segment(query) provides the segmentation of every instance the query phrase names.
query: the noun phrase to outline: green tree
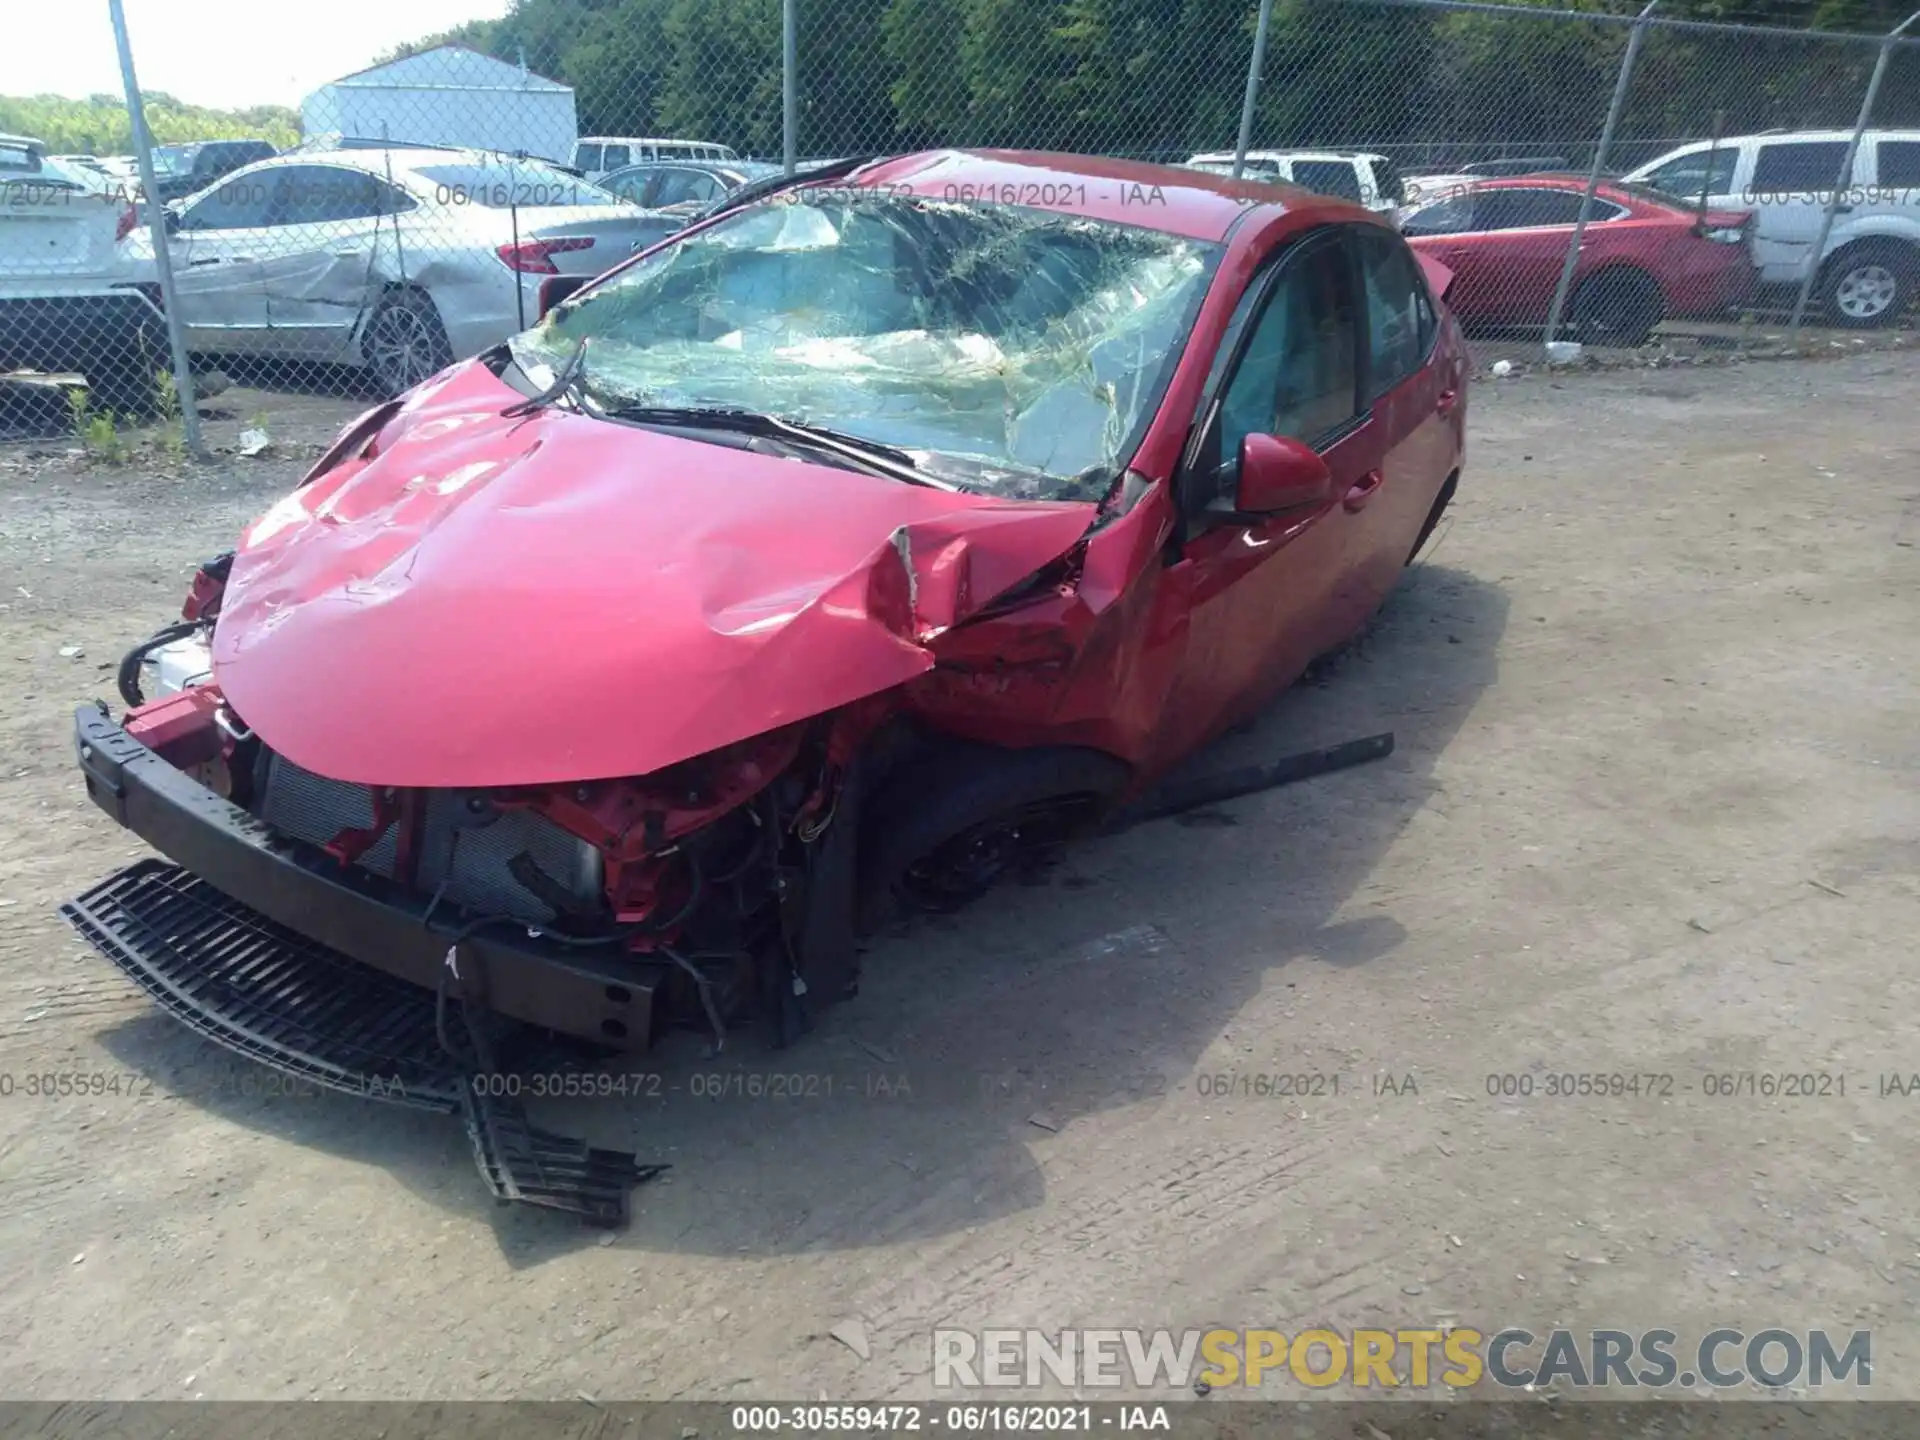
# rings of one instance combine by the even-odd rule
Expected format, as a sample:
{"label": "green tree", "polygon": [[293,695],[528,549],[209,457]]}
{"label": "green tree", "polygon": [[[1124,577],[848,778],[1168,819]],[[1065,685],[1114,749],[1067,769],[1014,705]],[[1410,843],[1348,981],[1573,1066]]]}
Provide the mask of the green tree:
{"label": "green tree", "polygon": [[[132,152],[132,124],[123,98],[101,93],[82,100],[50,95],[0,98],[0,132],[30,136],[44,141],[51,153],[124,154]],[[164,92],[150,91],[142,95],[148,126],[158,144],[229,138],[261,138],[283,148],[299,138],[299,119],[293,110],[272,105],[231,112],[189,105]]]}
{"label": "green tree", "polygon": [[775,155],[782,150],[781,30],[779,0],[671,0],[663,23],[668,49],[668,64],[661,100],[661,126],[668,134],[718,141],[750,154]]}

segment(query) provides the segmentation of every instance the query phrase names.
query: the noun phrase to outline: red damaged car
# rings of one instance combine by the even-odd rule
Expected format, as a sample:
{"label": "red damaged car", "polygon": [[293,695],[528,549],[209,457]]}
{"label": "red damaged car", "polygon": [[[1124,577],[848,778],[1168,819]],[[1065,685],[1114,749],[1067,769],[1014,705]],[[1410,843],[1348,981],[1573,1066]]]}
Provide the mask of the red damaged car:
{"label": "red damaged car", "polygon": [[357,419],[292,492],[195,577],[182,620],[136,648],[122,667],[123,719],[99,705],[76,714],[79,763],[92,799],[160,851],[65,907],[85,936],[181,1019],[212,1038],[321,1085],[464,1113],[495,1193],[609,1218],[621,1213],[633,1162],[541,1131],[472,1078],[579,1041],[634,1051],[667,1024],[726,1030],[757,1015],[782,1042],[857,983],[856,937],[894,903],[946,909],[977,895],[1015,855],[1137,797],[1183,755],[1254,712],[1379,606],[1450,500],[1462,462],[1466,367],[1444,280],[1371,212],[1335,200],[1183,170],[1048,154],[935,152],[848,164],[746,196],[567,298],[529,331]]}

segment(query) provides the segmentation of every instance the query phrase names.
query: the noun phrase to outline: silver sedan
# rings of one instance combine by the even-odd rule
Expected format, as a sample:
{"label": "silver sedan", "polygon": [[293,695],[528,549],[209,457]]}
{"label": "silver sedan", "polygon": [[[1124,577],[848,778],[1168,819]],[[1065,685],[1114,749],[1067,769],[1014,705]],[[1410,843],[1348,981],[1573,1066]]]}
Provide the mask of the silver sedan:
{"label": "silver sedan", "polygon": [[[287,154],[240,169],[173,207],[168,243],[188,345],[194,352],[323,361],[371,369],[382,389],[396,393],[534,323],[540,314],[540,287],[552,277],[595,277],[677,228],[677,222],[628,204],[587,182],[538,160],[471,151],[395,148]],[[123,241],[126,261],[151,272],[153,256],[145,230]]]}

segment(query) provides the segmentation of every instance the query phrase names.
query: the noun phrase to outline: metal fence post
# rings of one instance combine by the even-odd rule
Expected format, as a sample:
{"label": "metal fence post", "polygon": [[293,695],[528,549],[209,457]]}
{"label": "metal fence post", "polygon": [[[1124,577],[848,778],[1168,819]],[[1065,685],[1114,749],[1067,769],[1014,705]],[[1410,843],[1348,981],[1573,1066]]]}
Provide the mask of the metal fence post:
{"label": "metal fence post", "polygon": [[1600,139],[1593,158],[1576,221],[1550,308],[1544,342],[1550,345],[1557,339],[1592,201],[1628,93],[1631,76],[1647,25],[1660,0],[1649,0],[1633,24]]}
{"label": "metal fence post", "polygon": [[152,140],[148,131],[121,0],[108,0],[130,119],[135,153],[146,203],[148,223],[174,371],[175,391],[181,410],[185,446],[197,458],[205,458],[196,399],[167,242],[166,210],[159,198],[152,156]]}
{"label": "metal fence post", "polygon": [[1261,0],[1250,64],[1232,174],[1236,180],[1242,177],[1247,151],[1250,145],[1270,20],[1272,0]]}
{"label": "metal fence post", "polygon": [[797,149],[797,27],[796,0],[782,0],[782,98],[783,120],[783,161],[785,174],[791,176],[795,173]]}
{"label": "metal fence post", "polygon": [[1879,49],[1852,135],[1836,177],[1833,191],[1825,207],[1817,240],[1810,254],[1806,273],[1802,279],[1788,326],[1789,339],[1797,337],[1843,195],[1850,186],[1857,154],[1882,82],[1899,39],[1920,17],[1920,11],[1916,11],[1886,36]]}

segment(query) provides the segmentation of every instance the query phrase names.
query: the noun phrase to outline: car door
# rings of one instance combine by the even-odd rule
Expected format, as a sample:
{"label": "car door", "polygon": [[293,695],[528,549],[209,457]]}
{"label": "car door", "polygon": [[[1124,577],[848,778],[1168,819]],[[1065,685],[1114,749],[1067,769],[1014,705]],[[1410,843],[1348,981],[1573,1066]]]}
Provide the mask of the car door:
{"label": "car door", "polygon": [[378,250],[393,246],[390,217],[396,206],[384,181],[368,172],[344,166],[301,163],[272,170],[273,187],[259,259],[273,354],[320,360],[344,357],[354,328],[381,291]]}
{"label": "car door", "polygon": [[1840,229],[1843,221],[1855,224],[1891,219],[1905,221],[1909,237],[1913,223],[1920,220],[1920,138],[1902,137],[1873,137],[1865,143],[1871,154],[1871,166],[1862,178],[1858,200],[1849,214],[1836,217],[1836,230]]}
{"label": "car door", "polygon": [[[1801,280],[1819,236],[1825,206],[1831,197],[1849,144],[1845,139],[1815,141],[1767,140],[1756,145],[1747,203],[1756,213],[1752,255],[1768,283],[1793,283]],[[1850,197],[1842,195],[1840,204],[1847,205]],[[1857,157],[1854,175],[1860,171]]]}
{"label": "car door", "polygon": [[[1187,637],[1177,676],[1164,707],[1155,749],[1173,757],[1249,715],[1339,639],[1351,606],[1343,595],[1353,528],[1346,498],[1376,485],[1380,448],[1359,411],[1360,353],[1355,277],[1343,231],[1328,226],[1293,244],[1243,294],[1212,367],[1195,441],[1188,451],[1178,487],[1186,535],[1167,577],[1168,591],[1187,612]],[[1250,432],[1284,435],[1310,443],[1326,460],[1334,480],[1332,500],[1318,508],[1253,519],[1217,513],[1236,493],[1240,442]]]}
{"label": "car door", "polygon": [[1358,269],[1363,322],[1361,412],[1380,479],[1377,488],[1348,503],[1350,540],[1345,577],[1336,596],[1335,625],[1345,631],[1358,627],[1392,590],[1461,450],[1466,358],[1455,346],[1442,349],[1439,307],[1408,245],[1388,230],[1355,226],[1351,237]]}
{"label": "car door", "polygon": [[[1518,186],[1480,189],[1475,193],[1473,227],[1480,240],[1478,262],[1465,280],[1476,316],[1499,323],[1538,323],[1546,319],[1581,208],[1581,190]],[[1589,227],[1621,214],[1620,208],[1596,197],[1588,214]],[[1576,281],[1591,264],[1588,252],[1599,242],[1590,228],[1583,238],[1575,270]]]}
{"label": "car door", "polygon": [[261,260],[271,236],[266,224],[272,193],[272,169],[238,172],[185,204],[170,239],[179,310],[190,348],[215,352],[255,353],[266,347],[268,336],[267,298]]}

